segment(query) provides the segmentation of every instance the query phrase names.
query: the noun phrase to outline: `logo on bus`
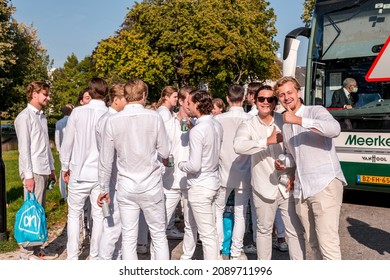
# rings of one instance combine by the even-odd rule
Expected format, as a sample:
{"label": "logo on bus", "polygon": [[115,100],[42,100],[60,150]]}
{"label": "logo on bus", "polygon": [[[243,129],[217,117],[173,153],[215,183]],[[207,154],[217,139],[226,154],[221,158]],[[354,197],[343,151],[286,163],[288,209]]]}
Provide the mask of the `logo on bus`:
{"label": "logo on bus", "polygon": [[348,137],[345,142],[345,145],[363,146],[365,145],[370,146],[389,147],[390,145],[390,138],[384,138],[380,135],[377,136],[379,137],[357,137],[357,135],[348,135]]}
{"label": "logo on bus", "polygon": [[370,156],[362,156],[362,159],[365,161],[370,161],[374,163],[379,162],[387,162],[387,161],[386,157],[381,157],[374,155]]}

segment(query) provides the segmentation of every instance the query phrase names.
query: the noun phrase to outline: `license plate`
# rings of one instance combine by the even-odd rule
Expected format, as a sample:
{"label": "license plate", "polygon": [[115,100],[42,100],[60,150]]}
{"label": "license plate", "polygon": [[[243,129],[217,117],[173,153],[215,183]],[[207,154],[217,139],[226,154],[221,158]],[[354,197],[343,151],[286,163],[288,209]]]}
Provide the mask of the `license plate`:
{"label": "license plate", "polygon": [[357,175],[357,182],[360,183],[381,184],[384,185],[390,185],[390,177],[382,176],[361,175]]}

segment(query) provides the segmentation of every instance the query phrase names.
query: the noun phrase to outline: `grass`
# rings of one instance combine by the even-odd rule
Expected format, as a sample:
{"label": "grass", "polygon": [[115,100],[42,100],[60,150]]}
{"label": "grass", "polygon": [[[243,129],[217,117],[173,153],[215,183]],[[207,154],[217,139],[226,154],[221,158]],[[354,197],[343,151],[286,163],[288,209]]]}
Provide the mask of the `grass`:
{"label": "grass", "polygon": [[[23,197],[23,185],[19,176],[18,159],[19,155],[18,151],[12,150],[14,151],[3,151],[3,159],[5,166],[6,179],[7,211],[7,232],[8,240],[4,241],[0,241],[0,253],[3,253],[17,250],[18,246],[13,236],[15,217],[16,213],[21,206],[24,200]],[[47,220],[47,224],[50,232],[50,227],[58,223],[62,223],[66,221],[67,209],[67,205],[60,203],[61,196],[57,182],[52,191],[47,191],[46,212]],[[53,149],[53,154],[55,161],[55,168],[58,177],[59,175],[60,165],[58,156]]]}

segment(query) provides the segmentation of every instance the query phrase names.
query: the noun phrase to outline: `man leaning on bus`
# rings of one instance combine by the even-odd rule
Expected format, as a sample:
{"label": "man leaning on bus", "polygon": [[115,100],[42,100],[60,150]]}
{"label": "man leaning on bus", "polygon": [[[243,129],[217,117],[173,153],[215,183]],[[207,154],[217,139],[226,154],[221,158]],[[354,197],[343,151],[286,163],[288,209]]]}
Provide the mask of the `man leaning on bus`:
{"label": "man leaning on bus", "polygon": [[[306,238],[312,249],[314,259],[341,259],[340,240],[338,232],[339,226],[339,219],[342,202],[343,188],[346,183],[336,152],[332,139],[340,134],[340,125],[323,106],[304,106],[300,100],[300,85],[294,77],[283,77],[277,81],[274,87],[274,94],[279,97],[279,101],[286,110],[283,114],[284,123],[283,130],[283,136],[286,152],[291,154],[296,164],[294,187],[295,209],[305,229]],[[276,169],[282,170],[286,167],[277,160],[275,164]]]}

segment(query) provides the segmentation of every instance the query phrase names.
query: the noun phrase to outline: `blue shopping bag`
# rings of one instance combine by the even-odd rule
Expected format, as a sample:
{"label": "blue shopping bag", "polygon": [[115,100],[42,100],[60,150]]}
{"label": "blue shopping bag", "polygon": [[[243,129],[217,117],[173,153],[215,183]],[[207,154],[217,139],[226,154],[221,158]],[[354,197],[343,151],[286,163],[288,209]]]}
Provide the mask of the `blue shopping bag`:
{"label": "blue shopping bag", "polygon": [[232,239],[231,241],[232,235],[232,233],[234,225],[234,213],[225,211],[223,214],[223,223],[224,239],[222,244],[222,248],[221,253],[225,255],[230,255],[230,250]]}
{"label": "blue shopping bag", "polygon": [[41,245],[47,240],[48,236],[47,226],[45,213],[43,208],[38,202],[35,197],[35,193],[29,192],[27,194],[27,198],[18,211],[17,211],[15,220],[14,229],[14,236],[18,244],[22,245],[25,247],[32,246]]}

